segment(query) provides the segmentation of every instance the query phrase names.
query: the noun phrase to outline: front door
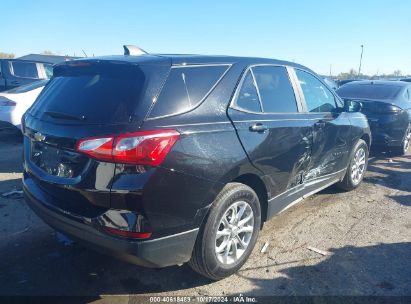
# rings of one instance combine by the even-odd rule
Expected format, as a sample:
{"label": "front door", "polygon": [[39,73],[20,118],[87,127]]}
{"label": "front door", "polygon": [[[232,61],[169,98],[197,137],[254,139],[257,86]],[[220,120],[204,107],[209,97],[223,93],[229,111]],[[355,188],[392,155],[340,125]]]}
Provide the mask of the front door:
{"label": "front door", "polygon": [[304,111],[306,119],[311,123],[313,131],[312,142],[312,154],[304,180],[307,182],[317,179],[323,179],[326,177],[333,179],[338,178],[345,169],[347,164],[351,147],[350,136],[351,125],[347,113],[341,111],[342,104],[340,100],[328,89],[326,85],[315,76],[309,72],[298,69],[294,69],[296,77],[300,86],[300,92],[302,96]]}

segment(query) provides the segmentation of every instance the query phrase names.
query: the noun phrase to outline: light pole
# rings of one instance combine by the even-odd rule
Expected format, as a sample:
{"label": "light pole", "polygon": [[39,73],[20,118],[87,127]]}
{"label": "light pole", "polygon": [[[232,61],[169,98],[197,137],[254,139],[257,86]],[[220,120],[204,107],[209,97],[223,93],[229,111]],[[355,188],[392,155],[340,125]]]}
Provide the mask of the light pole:
{"label": "light pole", "polygon": [[364,45],[361,45],[361,51],[360,60],[358,73],[358,77],[360,77],[361,71],[361,67],[362,63],[363,53]]}

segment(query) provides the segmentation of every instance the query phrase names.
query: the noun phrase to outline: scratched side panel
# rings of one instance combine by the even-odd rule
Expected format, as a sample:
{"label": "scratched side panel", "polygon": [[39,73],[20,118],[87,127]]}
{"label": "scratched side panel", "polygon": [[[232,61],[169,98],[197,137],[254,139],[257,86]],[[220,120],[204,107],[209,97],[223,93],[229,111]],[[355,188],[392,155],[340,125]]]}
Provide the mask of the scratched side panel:
{"label": "scratched side panel", "polygon": [[[311,138],[312,142],[311,158],[304,180],[308,181],[345,169],[347,165],[352,145],[352,128],[348,113],[343,112],[341,113],[307,113],[306,116],[311,119],[313,133]],[[326,123],[321,127],[317,127],[315,123],[320,121]]]}

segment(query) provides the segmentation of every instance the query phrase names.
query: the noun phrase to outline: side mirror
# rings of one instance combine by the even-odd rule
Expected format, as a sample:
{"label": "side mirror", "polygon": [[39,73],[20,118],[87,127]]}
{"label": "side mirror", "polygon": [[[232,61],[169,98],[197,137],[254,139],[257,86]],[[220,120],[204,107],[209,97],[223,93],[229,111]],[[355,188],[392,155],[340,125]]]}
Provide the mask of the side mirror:
{"label": "side mirror", "polygon": [[362,103],[360,101],[356,100],[346,100],[348,101],[344,101],[344,111],[347,112],[360,112],[362,109]]}

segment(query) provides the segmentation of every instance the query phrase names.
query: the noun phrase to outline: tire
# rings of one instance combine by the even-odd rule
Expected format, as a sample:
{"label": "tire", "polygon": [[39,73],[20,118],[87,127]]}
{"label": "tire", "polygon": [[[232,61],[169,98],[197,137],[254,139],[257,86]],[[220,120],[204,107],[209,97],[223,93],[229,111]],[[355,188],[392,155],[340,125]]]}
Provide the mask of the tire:
{"label": "tire", "polygon": [[411,130],[410,125],[406,130],[405,134],[400,147],[395,147],[391,148],[391,151],[394,156],[402,156],[406,154],[409,148],[411,141]]}
{"label": "tire", "polygon": [[[240,183],[228,183],[218,195],[212,205],[208,214],[198,234],[191,259],[189,264],[193,270],[204,276],[213,280],[218,280],[230,276],[239,270],[245,263],[252,251],[255,245],[261,225],[261,209],[259,200],[257,194],[249,187]],[[238,224],[232,215],[234,210],[237,210],[238,220]],[[246,221],[252,213],[254,219]],[[229,243],[231,241],[231,246],[224,246]],[[243,220],[243,226],[241,226],[241,220]],[[221,234],[217,237],[217,231]],[[239,240],[243,242],[242,247]],[[243,230],[246,232],[237,232]],[[241,209],[243,211],[240,216]]]}
{"label": "tire", "polygon": [[[369,151],[369,148],[365,141],[361,139],[359,139],[351,153],[349,164],[345,175],[343,180],[337,184],[338,187],[346,191],[350,191],[356,188],[360,185],[362,181],[367,168]],[[358,172],[358,174],[354,174],[354,172]],[[364,152],[360,152],[361,149]],[[361,166],[358,165],[361,164]]]}

